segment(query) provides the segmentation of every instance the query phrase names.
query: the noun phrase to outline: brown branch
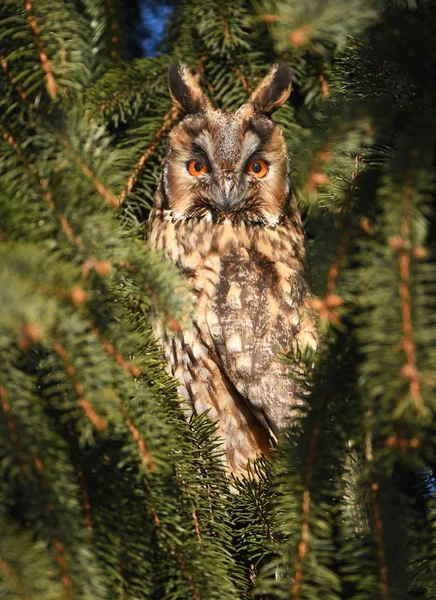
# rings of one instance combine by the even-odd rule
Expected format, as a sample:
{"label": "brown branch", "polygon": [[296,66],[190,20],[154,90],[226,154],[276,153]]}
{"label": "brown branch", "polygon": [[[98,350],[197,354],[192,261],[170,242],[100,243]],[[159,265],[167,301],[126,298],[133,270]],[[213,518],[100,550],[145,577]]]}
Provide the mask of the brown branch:
{"label": "brown branch", "polygon": [[43,196],[45,200],[57,217],[60,223],[63,230],[67,236],[78,248],[82,252],[86,251],[85,247],[80,237],[75,235],[74,231],[72,227],[69,223],[67,219],[56,207],[51,192],[48,188],[48,181],[41,179],[38,180],[43,191]]}
{"label": "brown branch", "polygon": [[292,13],[281,13],[280,15],[272,13],[268,14],[264,14],[259,16],[260,20],[265,22],[266,23],[274,23],[280,21],[281,23],[286,22],[291,22],[293,18],[293,17]]}
{"label": "brown branch", "polygon": [[[313,191],[319,185],[324,185],[328,182],[328,178],[326,174],[321,172],[323,164],[327,163],[331,161],[332,157],[328,149],[329,145],[334,142],[334,139],[325,143],[321,148],[315,155],[313,162],[312,168],[307,181],[306,186],[309,191]],[[336,135],[334,133],[334,138]]]}
{"label": "brown branch", "polygon": [[191,573],[187,569],[181,557],[173,551],[170,552],[174,557],[180,566],[183,575],[187,581],[194,600],[201,600],[199,592],[193,580]]}
{"label": "brown branch", "polygon": [[27,472],[27,467],[23,461],[21,455],[21,446],[15,423],[13,417],[11,413],[11,407],[8,398],[6,389],[0,382],[0,397],[2,404],[2,409],[7,421],[11,439],[13,444],[16,456],[20,466],[21,472]]}
{"label": "brown branch", "polygon": [[97,191],[107,204],[113,208],[117,208],[121,205],[119,199],[109,190],[98,179],[82,158],[73,148],[69,142],[58,132],[56,130],[55,134],[58,141],[62,145],[70,152],[86,177],[92,182]]}
{"label": "brown branch", "polygon": [[98,106],[98,110],[101,112],[105,111],[108,108],[110,108],[117,104],[122,97],[127,96],[131,96],[132,91],[136,89],[141,89],[148,83],[140,80],[137,84],[131,85],[128,89],[120,91],[113,95],[111,99],[104,103]]}
{"label": "brown branch", "polygon": [[385,60],[379,59],[376,72],[373,79],[369,93],[373,96],[375,94],[378,82],[383,71],[384,65],[384,61]]}
{"label": "brown branch", "polygon": [[111,46],[110,55],[113,62],[118,58],[118,51],[117,47],[118,43],[118,33],[119,35],[118,29],[119,29],[117,21],[113,4],[111,0],[107,0],[108,13],[110,21],[111,37]]}
{"label": "brown branch", "polygon": [[[188,582],[188,586],[191,591],[194,600],[201,600],[199,592],[194,582],[191,574],[186,567],[182,558],[182,557],[171,548],[169,548],[169,552],[175,559],[180,566],[182,574]],[[158,536],[161,535],[161,523],[152,499],[152,494],[150,484],[146,477],[143,477],[143,482],[149,498],[149,503],[152,516],[155,523],[156,529],[156,533]]]}
{"label": "brown branch", "polygon": [[47,56],[41,40],[39,28],[38,28],[35,17],[32,12],[32,5],[30,0],[27,0],[25,6],[28,16],[28,20],[32,29],[35,39],[35,40],[39,53],[41,65],[45,74],[47,92],[51,98],[56,98],[58,90],[51,63]]}
{"label": "brown branch", "polygon": [[326,79],[324,74],[325,70],[325,67],[323,62],[321,58],[319,57],[316,62],[316,66],[318,74],[318,80],[320,85],[321,91],[321,93],[324,98],[328,96],[329,96],[329,90],[328,83]]}
{"label": "brown branch", "polygon": [[265,14],[260,16],[260,20],[261,20],[267,23],[274,23],[280,20],[279,16],[275,14]]}
{"label": "brown branch", "polygon": [[[0,131],[6,142],[12,146],[17,157],[23,164],[37,181],[42,191],[42,196],[59,221],[62,229],[70,240],[74,243],[81,252],[86,253],[87,250],[82,241],[81,237],[76,235],[72,227],[65,216],[56,208],[51,191],[49,189],[49,183],[46,179],[41,178],[35,166],[26,159],[18,143],[0,122]],[[101,275],[107,275],[111,270],[111,264],[107,261],[102,261],[91,255],[83,264],[82,270],[85,278],[92,268]]]}
{"label": "brown branch", "polygon": [[[44,284],[39,284],[35,287],[37,291],[44,294],[53,295],[63,300],[67,300],[76,306],[80,306],[86,302],[88,298],[88,294],[83,288],[76,286],[70,289],[65,289],[53,288]],[[113,346],[99,331],[92,321],[90,323],[90,327],[92,331],[98,338],[107,353],[112,356],[119,365],[130,375],[134,377],[139,377],[141,374],[140,368],[128,360],[119,352]]]}
{"label": "brown branch", "polygon": [[[310,305],[319,312],[322,318],[339,323],[339,317],[336,310],[342,305],[342,298],[338,295],[334,293],[336,288],[341,263],[344,256],[350,240],[349,224],[348,219],[344,224],[339,221],[335,221],[334,225],[336,229],[344,229],[338,245],[335,260],[330,266],[327,278],[327,292],[323,299],[316,298],[310,301]],[[356,182],[361,156],[355,155],[355,166],[351,175],[351,181],[348,195],[351,198],[356,188]],[[326,161],[330,160],[330,155],[324,148],[318,155],[318,160],[322,160]]]}
{"label": "brown branch", "polygon": [[12,147],[17,157],[28,170],[38,183],[42,191],[43,198],[54,213],[59,221],[63,230],[71,241],[76,245],[82,253],[86,250],[80,237],[76,236],[71,226],[66,218],[56,207],[51,193],[48,187],[48,181],[40,177],[40,176],[34,164],[30,163],[24,155],[18,143],[11,134],[7,130],[0,122],[0,131],[4,140]]}
{"label": "brown branch", "polygon": [[28,595],[15,574],[12,569],[0,555],[0,571],[2,571],[8,580],[11,581],[16,591],[23,600],[32,600],[32,597]]}
{"label": "brown branch", "polygon": [[8,69],[8,65],[6,61],[3,56],[0,56],[0,60],[3,70],[21,99],[25,102],[30,110],[33,110],[34,106],[33,103],[29,103],[26,93],[18,86],[17,81],[13,73]]}
{"label": "brown branch", "polygon": [[236,65],[234,68],[234,70],[241,83],[250,95],[251,94],[253,90],[250,87],[245,77],[241,71]]}
{"label": "brown branch", "polygon": [[53,295],[63,300],[67,300],[76,306],[83,304],[87,301],[88,297],[87,292],[83,288],[76,286],[70,289],[53,288],[45,284],[38,284],[35,289],[39,292],[45,294],[49,295]]}
{"label": "brown branch", "polygon": [[226,39],[226,40],[231,42],[232,41],[232,37],[230,31],[228,23],[226,19],[222,18],[221,21],[223,26],[224,32],[224,36]]}
{"label": "brown branch", "polygon": [[[333,294],[337,284],[337,280],[339,273],[339,269],[340,263],[345,253],[349,240],[349,233],[348,228],[346,228],[340,240],[337,250],[336,259],[330,267],[328,274],[327,281],[327,295]],[[341,226],[339,222],[337,226]]]}
{"label": "brown branch", "polygon": [[125,371],[134,377],[139,377],[141,374],[139,367],[124,358],[122,354],[116,350],[112,344],[104,337],[93,323],[91,323],[91,329],[98,338],[104,348],[115,360]]}
{"label": "brown branch", "polygon": [[294,581],[292,589],[292,600],[298,600],[300,597],[300,587],[303,576],[303,561],[308,549],[308,545],[310,538],[309,528],[311,493],[311,488],[315,458],[316,447],[320,431],[320,424],[322,413],[326,399],[325,394],[321,399],[316,415],[309,446],[307,464],[307,471],[305,485],[303,493],[301,536],[298,548],[297,560],[295,570]]}
{"label": "brown branch", "polygon": [[21,149],[18,143],[11,134],[7,131],[5,127],[0,123],[0,130],[2,134],[3,139],[10,145],[11,145],[16,155],[19,159],[28,169],[34,176],[37,172],[33,164],[29,163],[23,154]]}
{"label": "brown branch", "polygon": [[[194,507],[192,507],[192,511],[191,513],[194,523],[196,533],[198,541],[200,546],[202,545],[202,538],[197,515]],[[190,493],[186,488],[186,483],[187,482],[182,479],[182,483],[183,486],[186,490],[188,498],[192,498]],[[179,472],[178,477],[182,478],[182,476]]]}
{"label": "brown branch", "polygon": [[[421,374],[418,368],[412,321],[412,315],[410,281],[410,251],[412,247],[412,242],[410,238],[410,229],[409,224],[410,208],[409,203],[410,199],[411,173],[412,164],[407,174],[404,186],[404,190],[402,200],[402,215],[400,229],[402,244],[399,254],[400,281],[399,290],[403,332],[402,347],[406,356],[406,362],[401,371],[402,376],[409,380],[409,387],[410,395],[415,403],[418,413],[422,414],[424,410],[423,402],[420,389],[420,384]],[[416,152],[411,159],[416,159]]]}
{"label": "brown branch", "polygon": [[155,507],[154,504],[152,497],[152,493],[150,484],[147,478],[144,475],[143,480],[144,486],[147,492],[149,499],[150,510],[156,527],[157,533],[159,533],[161,528],[161,524],[159,516]]}
{"label": "brown branch", "polygon": [[139,431],[133,423],[128,413],[121,400],[115,391],[116,390],[112,390],[114,396],[116,400],[119,405],[127,425],[135,440],[137,444],[144,463],[149,471],[152,471],[156,469],[146,445],[139,432]]}
{"label": "brown branch", "polygon": [[198,541],[201,547],[202,543],[202,539],[199,524],[196,512],[194,508],[192,510],[192,516],[194,521],[195,527],[196,532]]}
{"label": "brown branch", "polygon": [[[138,445],[144,460],[149,460],[150,462],[149,470],[154,470],[155,468],[137,429],[134,426],[115,391],[112,391],[120,404],[127,423]],[[192,576],[184,564],[183,560],[180,555],[171,548],[168,549],[170,553],[181,567],[182,573],[186,579],[193,596],[194,600],[201,600],[200,597],[199,592],[193,580]],[[150,510],[156,529],[156,533],[158,537],[162,535],[161,524],[160,518],[158,514],[153,500],[153,496],[149,480],[143,475],[143,483],[147,493]]]}
{"label": "brown branch", "polygon": [[91,507],[89,495],[86,484],[82,462],[79,450],[74,442],[74,454],[76,465],[77,474],[79,479],[81,492],[83,503],[83,507],[85,520],[87,528],[90,532],[92,529],[92,524]]}
{"label": "brown branch", "polygon": [[[373,477],[370,481],[371,494],[370,492],[371,500],[372,515],[374,519],[376,541],[377,547],[377,555],[380,568],[379,581],[380,579],[380,588],[383,600],[389,600],[388,581],[387,583],[388,571],[386,561],[383,538],[383,523],[382,523],[380,507],[378,500],[378,491],[379,487]],[[373,460],[372,439],[370,429],[371,422],[373,417],[372,409],[367,410],[365,423],[366,427],[365,446],[365,457],[372,471]]]}
{"label": "brown branch", "polygon": [[[334,293],[337,283],[337,279],[339,274],[340,264],[344,255],[350,239],[348,227],[344,231],[338,246],[335,260],[330,266],[327,278],[327,291],[324,298],[314,298],[309,301],[310,306],[319,312],[321,318],[327,321],[339,322],[339,316],[337,313],[337,309],[342,305],[343,301],[341,297]],[[342,227],[341,223],[337,222],[334,224],[338,227]]]}
{"label": "brown branch", "polygon": [[389,592],[387,579],[388,571],[386,561],[383,539],[383,525],[381,517],[381,513],[377,495],[379,487],[377,483],[374,480],[371,484],[371,500],[372,512],[374,520],[377,549],[377,555],[380,567],[380,572],[379,576],[381,593],[383,600],[389,600]]}
{"label": "brown branch", "polygon": [[310,24],[305,24],[296,29],[289,34],[289,39],[292,44],[297,48],[305,44],[308,40],[310,36],[312,28]]}
{"label": "brown branch", "polygon": [[[128,261],[123,261],[125,262],[119,263],[119,266],[123,267],[134,275],[135,278],[139,279],[147,293],[151,296],[157,308],[163,313],[165,313],[162,307],[159,296],[151,289],[150,285],[138,271],[135,266]],[[180,323],[174,319],[167,322],[167,327],[171,330],[175,331],[179,331],[181,327]]]}
{"label": "brown branch", "polygon": [[67,372],[73,383],[76,392],[79,397],[78,402],[85,414],[97,430],[101,432],[106,429],[106,424],[102,417],[96,413],[89,400],[84,395],[84,388],[77,378],[75,369],[69,360],[65,348],[58,342],[54,340],[54,348],[65,364]]}
{"label": "brown branch", "polygon": [[133,172],[128,179],[125,187],[121,193],[118,200],[119,204],[123,203],[126,197],[131,191],[137,180],[140,173],[144,167],[145,164],[155,151],[158,144],[161,139],[170,129],[178,116],[178,112],[177,108],[173,106],[164,116],[162,126],[155,134],[149,147],[142,155],[138,161]]}
{"label": "brown branch", "polygon": [[57,553],[57,559],[62,573],[61,580],[64,586],[65,600],[71,600],[72,584],[71,579],[68,574],[68,566],[65,556],[64,545],[59,539],[56,533],[55,520],[53,513],[53,507],[51,502],[47,483],[45,478],[43,464],[36,452],[33,446],[31,450],[34,464],[40,480],[45,501],[45,505],[49,520],[51,533]]}

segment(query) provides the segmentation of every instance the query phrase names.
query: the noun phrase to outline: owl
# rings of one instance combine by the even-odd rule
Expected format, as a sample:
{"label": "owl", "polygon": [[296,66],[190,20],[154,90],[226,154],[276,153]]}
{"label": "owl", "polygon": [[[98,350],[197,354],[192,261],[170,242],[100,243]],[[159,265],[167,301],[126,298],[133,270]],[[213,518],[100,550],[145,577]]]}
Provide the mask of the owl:
{"label": "owl", "polygon": [[198,414],[208,411],[209,418],[217,422],[217,434],[221,439],[228,472],[240,477],[247,469],[247,461],[262,453],[268,457],[282,429],[294,415],[300,400],[295,379],[289,377],[288,368],[279,358],[280,351],[317,344],[316,324],[310,305],[311,296],[306,277],[304,237],[300,215],[290,189],[286,145],[280,129],[269,116],[289,98],[291,86],[290,71],[285,63],[277,63],[246,102],[235,112],[223,112],[213,108],[186,65],[173,65],[169,71],[169,90],[174,104],[185,116],[170,132],[167,152],[148,227],[149,244],[164,254],[181,269],[194,296],[195,308],[191,322],[176,333],[158,325],[156,331],[162,342],[167,368],[180,382],[180,393],[187,411]]}

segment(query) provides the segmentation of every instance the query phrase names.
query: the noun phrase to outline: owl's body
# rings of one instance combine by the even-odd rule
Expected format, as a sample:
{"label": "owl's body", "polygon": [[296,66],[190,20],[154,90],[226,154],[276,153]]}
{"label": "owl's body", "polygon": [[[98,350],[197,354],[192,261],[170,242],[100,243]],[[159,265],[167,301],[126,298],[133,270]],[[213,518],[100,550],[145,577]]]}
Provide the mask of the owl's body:
{"label": "owl's body", "polygon": [[280,129],[265,115],[285,101],[289,94],[288,74],[276,67],[260,86],[250,101],[235,113],[223,113],[212,109],[188,71],[184,68],[170,72],[170,90],[177,105],[188,114],[171,133],[167,158],[150,219],[149,243],[176,263],[185,275],[195,296],[195,311],[192,323],[181,332],[157,331],[163,343],[168,370],[180,380],[180,392],[188,409],[197,413],[209,410],[209,417],[218,422],[218,434],[223,440],[228,469],[236,475],[244,472],[248,460],[262,452],[269,456],[269,449],[299,401],[295,381],[286,375],[286,366],[279,361],[278,352],[296,345],[316,344],[316,331],[309,303],[310,297],[304,270],[304,239],[299,214],[289,192],[285,144]]}

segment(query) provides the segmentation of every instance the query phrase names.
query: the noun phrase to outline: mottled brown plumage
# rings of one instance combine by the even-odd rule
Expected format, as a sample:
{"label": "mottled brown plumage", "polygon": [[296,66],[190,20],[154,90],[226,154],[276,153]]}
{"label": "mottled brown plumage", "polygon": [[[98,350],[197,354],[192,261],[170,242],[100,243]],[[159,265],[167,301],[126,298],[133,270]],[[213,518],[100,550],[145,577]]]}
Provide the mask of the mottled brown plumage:
{"label": "mottled brown plumage", "polygon": [[222,436],[229,471],[238,474],[244,472],[248,460],[262,452],[268,456],[269,449],[299,402],[295,381],[286,376],[286,368],[278,359],[278,351],[296,346],[316,345],[316,330],[309,304],[310,295],[304,272],[304,238],[299,213],[289,189],[286,147],[281,131],[269,118],[269,114],[285,102],[290,92],[290,77],[286,64],[274,66],[246,104],[233,113],[214,110],[187,68],[183,66],[170,68],[169,84],[174,103],[187,114],[169,135],[169,146],[149,225],[149,243],[176,263],[185,275],[195,295],[195,312],[192,323],[182,332],[169,332],[158,324],[156,331],[162,340],[167,364],[171,373],[180,380],[180,392],[188,409],[200,413],[208,409],[210,418],[219,422],[218,435]]}

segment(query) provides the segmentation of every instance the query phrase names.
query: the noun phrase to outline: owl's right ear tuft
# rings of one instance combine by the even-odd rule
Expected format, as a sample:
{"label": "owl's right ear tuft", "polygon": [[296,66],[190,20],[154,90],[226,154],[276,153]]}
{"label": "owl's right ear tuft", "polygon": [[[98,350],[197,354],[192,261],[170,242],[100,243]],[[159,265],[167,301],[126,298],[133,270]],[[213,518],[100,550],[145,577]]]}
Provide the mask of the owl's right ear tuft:
{"label": "owl's right ear tuft", "polygon": [[183,64],[174,63],[169,67],[168,78],[168,82],[170,94],[174,104],[178,109],[188,114],[203,112],[207,109],[208,102],[201,89],[188,67]]}
{"label": "owl's right ear tuft", "polygon": [[291,76],[289,66],[284,61],[280,61],[273,66],[267,76],[261,82],[251,96],[250,101],[255,112],[259,112],[269,115],[285,103],[289,96],[291,91]]}

